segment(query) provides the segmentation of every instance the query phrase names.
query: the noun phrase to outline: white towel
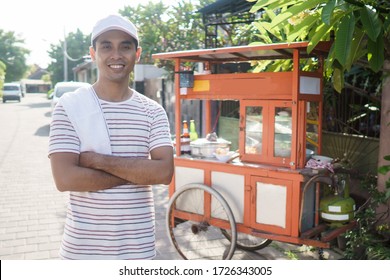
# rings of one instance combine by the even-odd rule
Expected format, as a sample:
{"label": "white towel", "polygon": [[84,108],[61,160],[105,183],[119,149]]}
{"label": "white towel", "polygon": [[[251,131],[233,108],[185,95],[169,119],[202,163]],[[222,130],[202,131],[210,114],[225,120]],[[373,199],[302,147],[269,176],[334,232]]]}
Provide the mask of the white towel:
{"label": "white towel", "polygon": [[109,132],[106,121],[103,114],[99,100],[92,86],[80,88],[73,92],[66,93],[61,97],[59,102],[64,108],[80,140],[81,144],[80,146],[81,152],[90,151],[108,155],[112,154],[109,135]]}

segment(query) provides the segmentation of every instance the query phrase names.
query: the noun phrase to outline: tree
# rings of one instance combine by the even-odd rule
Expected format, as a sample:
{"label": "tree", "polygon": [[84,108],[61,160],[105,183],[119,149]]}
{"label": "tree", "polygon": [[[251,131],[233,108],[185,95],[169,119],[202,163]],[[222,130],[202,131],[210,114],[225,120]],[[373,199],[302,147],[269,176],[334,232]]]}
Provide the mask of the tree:
{"label": "tree", "polygon": [[22,79],[27,69],[26,60],[26,56],[31,52],[22,46],[25,44],[24,39],[20,38],[12,31],[7,32],[1,29],[0,30],[0,60],[6,65],[5,82],[19,81],[18,80]]}
{"label": "tree", "polygon": [[[74,33],[69,33],[66,37],[66,53],[68,62],[67,63],[68,79],[71,80],[73,79],[73,73],[72,69],[82,62],[84,56],[88,55],[89,51],[90,41],[90,35],[84,35],[79,29]],[[52,58],[52,62],[49,64],[48,69],[52,74],[52,79],[53,84],[64,80],[64,41],[61,41],[57,44],[51,44],[51,48],[48,52],[50,57]]]}
{"label": "tree", "polygon": [[127,6],[122,10],[119,11],[123,16],[128,18],[135,23],[139,31],[140,45],[143,49],[140,63],[146,64],[151,63],[151,55],[156,52],[159,52],[164,45],[163,39],[165,34],[169,31],[163,18],[163,17],[168,7],[161,2],[157,3],[148,2],[146,5],[140,4],[137,7]]}
{"label": "tree", "polygon": [[252,13],[265,7],[265,11],[278,9],[278,14],[273,17],[270,25],[266,26],[267,31],[272,33],[276,30],[284,29],[288,33],[285,39],[289,41],[301,40],[306,37],[309,41],[308,53],[321,41],[330,40],[331,34],[335,33],[335,41],[328,58],[328,70],[333,69],[332,73],[334,88],[340,92],[343,86],[345,72],[351,69],[352,65],[363,59],[367,62],[367,66],[376,72],[382,70],[385,58],[390,59],[390,38],[389,31],[390,19],[389,15],[390,3],[386,1],[360,0],[314,0],[310,1],[300,0],[260,0],[251,8]]}
{"label": "tree", "polygon": [[[148,64],[153,64],[152,54],[157,53],[201,48],[203,46],[204,36],[201,14],[196,12],[200,7],[192,3],[195,1],[184,0],[180,0],[173,6],[165,6],[162,1],[155,3],[149,2],[145,5],[140,4],[136,7],[127,6],[119,12],[124,16],[132,20],[137,26],[140,32],[140,43],[143,49],[141,59],[141,63]],[[203,0],[202,4],[214,2],[210,0]]]}
{"label": "tree", "polygon": [[[285,41],[309,40],[308,49],[309,53],[320,41],[330,40],[334,33],[334,43],[327,60],[326,71],[331,78],[335,89],[340,92],[344,85],[344,75],[355,63],[362,63],[375,72],[382,71],[383,75],[381,100],[381,123],[379,161],[379,166],[385,165],[384,155],[390,155],[390,141],[387,136],[390,135],[390,85],[390,79],[387,73],[390,71],[390,1],[373,0],[251,0],[247,0],[255,3],[250,11],[254,12],[264,9],[264,13],[271,15],[270,22],[258,22],[257,26],[262,35],[262,39],[281,35]],[[382,174],[378,181],[378,188],[384,191],[386,178]]]}
{"label": "tree", "polygon": [[4,63],[0,60],[0,88],[3,88],[3,85],[5,77],[5,73],[6,67]]}

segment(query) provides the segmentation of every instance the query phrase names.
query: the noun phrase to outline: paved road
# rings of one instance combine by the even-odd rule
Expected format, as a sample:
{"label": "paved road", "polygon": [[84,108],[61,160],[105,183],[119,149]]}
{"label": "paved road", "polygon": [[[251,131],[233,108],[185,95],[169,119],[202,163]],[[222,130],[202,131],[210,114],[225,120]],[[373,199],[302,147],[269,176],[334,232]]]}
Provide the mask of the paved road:
{"label": "paved road", "polygon": [[56,258],[62,230],[67,194],[56,191],[51,175],[49,161],[47,157],[47,148],[50,117],[50,103],[43,94],[31,94],[22,99],[21,103],[14,102],[0,103],[0,189],[1,193],[0,200],[0,258],[5,259],[47,259]]}
{"label": "paved road", "polygon": [[[30,260],[43,259],[58,259],[58,251],[62,234],[68,194],[56,190],[51,174],[50,163],[47,157],[47,150],[50,118],[50,103],[45,94],[27,94],[21,103],[14,102],[0,103],[0,243],[0,259],[26,259]],[[170,243],[165,230],[165,215],[168,198],[166,185],[154,186],[154,193],[156,202],[157,248],[157,259],[181,259]],[[251,254],[237,249],[234,259],[287,259],[294,255],[301,259],[314,259],[318,256],[307,248],[274,242],[270,246],[260,251]],[[324,255],[330,258],[338,258],[330,251]]]}

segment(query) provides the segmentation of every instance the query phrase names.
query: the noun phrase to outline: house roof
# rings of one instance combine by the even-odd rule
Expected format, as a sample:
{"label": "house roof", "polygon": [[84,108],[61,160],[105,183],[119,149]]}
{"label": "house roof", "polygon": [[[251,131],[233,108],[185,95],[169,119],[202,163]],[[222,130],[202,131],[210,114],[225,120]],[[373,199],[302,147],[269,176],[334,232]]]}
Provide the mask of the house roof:
{"label": "house roof", "polygon": [[40,79],[22,79],[21,82],[22,84],[29,85],[49,85],[52,83],[45,81],[44,81]]}

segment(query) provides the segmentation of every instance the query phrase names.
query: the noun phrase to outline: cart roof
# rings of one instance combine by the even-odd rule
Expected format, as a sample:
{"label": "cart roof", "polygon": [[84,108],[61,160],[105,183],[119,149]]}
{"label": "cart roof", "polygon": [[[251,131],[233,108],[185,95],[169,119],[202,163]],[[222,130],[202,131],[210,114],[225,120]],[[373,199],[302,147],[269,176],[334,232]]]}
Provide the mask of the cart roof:
{"label": "cart roof", "polygon": [[310,54],[307,53],[308,42],[295,42],[293,43],[283,43],[271,44],[244,46],[231,47],[208,49],[192,50],[172,52],[153,54],[153,59],[161,59],[165,60],[178,59],[189,61],[206,61],[221,62],[244,61],[259,60],[282,59],[289,59],[293,58],[293,53],[294,49],[299,50],[300,56],[303,57],[311,57],[319,55],[326,55],[329,51],[332,42],[320,42]]}

